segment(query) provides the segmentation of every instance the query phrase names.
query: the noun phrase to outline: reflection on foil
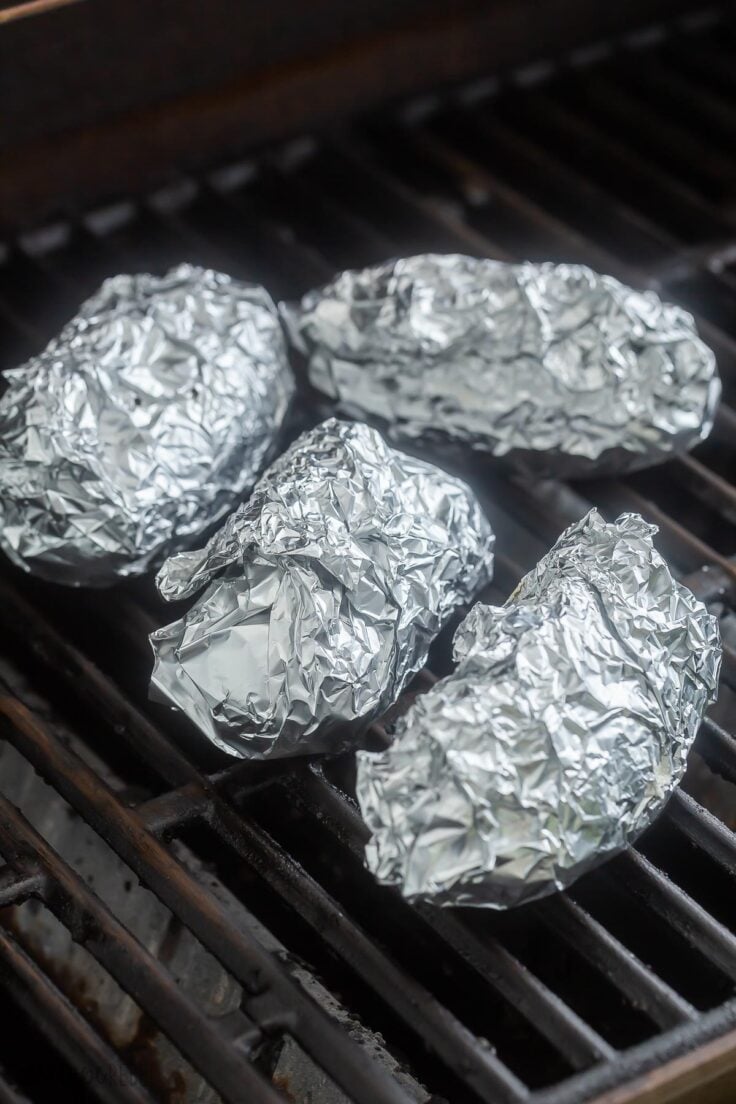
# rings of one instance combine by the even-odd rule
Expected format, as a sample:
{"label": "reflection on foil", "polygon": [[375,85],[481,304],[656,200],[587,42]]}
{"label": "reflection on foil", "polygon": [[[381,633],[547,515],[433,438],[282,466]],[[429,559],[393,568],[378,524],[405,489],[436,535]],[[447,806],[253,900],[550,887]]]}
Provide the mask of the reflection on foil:
{"label": "reflection on foil", "polygon": [[677,582],[651,543],[655,529],[635,514],[622,515],[615,524],[606,524],[595,509],[568,529],[500,609],[477,604],[455,633],[456,672],[419,697],[398,725],[394,744],[382,754],[358,753],[358,803],[373,836],[367,847],[367,864],[381,882],[399,886],[404,896],[451,904],[505,908],[560,889],[631,841],[650,823],[682,776],[688,753],[706,708],[716,695],[721,653],[718,623],[688,589]]}
{"label": "reflection on foil", "polygon": [[12,561],[52,580],[79,585],[106,585],[119,576],[139,574],[172,550],[182,547],[229,511],[258,478],[285,414],[294,386],[276,308],[265,290],[208,270],[182,265],[160,278],[148,275],[109,278],[42,353],[6,375],[9,386],[0,403],[0,542]]}
{"label": "reflection on foil", "polygon": [[342,750],[356,741],[367,720],[386,709],[425,661],[429,644],[457,605],[469,602],[491,576],[493,535],[476,499],[465,484],[433,466],[395,451],[372,428],[331,419],[305,434],[265,473],[248,502],[235,511],[203,550],[174,555],[161,569],[157,582],[166,599],[185,598],[210,584],[183,619],[161,629],[150,636],[155,656],[153,695],[182,709],[217,747],[237,756],[259,758]]}
{"label": "reflection on foil", "polygon": [[395,438],[449,438],[532,471],[557,476],[611,473],[645,467],[696,445],[709,434],[721,390],[713,354],[697,335],[691,315],[678,307],[663,303],[654,292],[638,292],[578,264],[511,264],[456,255],[429,255],[405,258],[358,271],[344,271],[324,288],[308,293],[296,307],[281,306],[294,344],[307,356],[311,382],[355,415],[381,417]]}

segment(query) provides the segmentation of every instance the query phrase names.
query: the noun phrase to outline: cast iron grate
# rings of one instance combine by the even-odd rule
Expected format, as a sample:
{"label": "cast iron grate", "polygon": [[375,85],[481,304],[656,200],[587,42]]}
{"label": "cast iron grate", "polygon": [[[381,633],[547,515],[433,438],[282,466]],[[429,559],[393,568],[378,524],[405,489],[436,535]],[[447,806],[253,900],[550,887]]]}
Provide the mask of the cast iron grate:
{"label": "cast iron grate", "polygon": [[[732,908],[736,843],[722,797],[736,776],[736,488],[732,482],[736,447],[736,198],[734,24],[714,17],[608,45],[547,69],[511,75],[388,113],[319,143],[305,141],[147,197],[68,217],[8,244],[0,271],[4,368],[37,350],[106,275],[191,260],[263,282],[279,297],[293,297],[341,267],[427,249],[588,262],[636,285],[653,287],[698,312],[702,332],[717,351],[726,393],[712,438],[694,454],[637,477],[575,485],[518,483],[479,460],[468,476],[482,495],[499,538],[499,570],[488,597],[500,601],[565,526],[595,502],[607,516],[634,509],[660,525],[659,545],[680,575],[720,614],[726,646],[720,702],[700,732],[688,783],[637,846],[564,894],[505,916],[411,907],[373,882],[360,863],[364,827],[349,797],[351,762],[231,765],[204,752],[183,720],[147,703],[147,630],[171,616],[144,580],[102,596],[58,590],[0,564],[3,736],[106,842],[243,988],[238,1014],[220,1020],[207,1014],[117,916],[5,797],[0,800],[1,977],[5,1006],[22,1010],[16,1037],[50,1038],[57,1055],[47,1069],[83,1099],[125,1100],[179,1099],[132,1051],[116,1052],[90,1011],[23,943],[13,925],[14,910],[26,899],[41,900],[225,1100],[252,1103],[284,1099],[267,1079],[264,1042],[291,1036],[351,1099],[366,1104],[410,1101],[407,1085],[372,1057],[322,995],[329,991],[351,1017],[382,1036],[386,1049],[425,1090],[419,1099],[566,1104],[585,1101],[736,1027],[736,928]],[[32,1064],[15,1059],[11,1048],[1,1058],[0,1101],[47,1100]],[[448,662],[447,633],[417,686],[444,672]],[[306,387],[297,430],[326,412]],[[213,877],[251,918],[239,924],[211,886]]]}

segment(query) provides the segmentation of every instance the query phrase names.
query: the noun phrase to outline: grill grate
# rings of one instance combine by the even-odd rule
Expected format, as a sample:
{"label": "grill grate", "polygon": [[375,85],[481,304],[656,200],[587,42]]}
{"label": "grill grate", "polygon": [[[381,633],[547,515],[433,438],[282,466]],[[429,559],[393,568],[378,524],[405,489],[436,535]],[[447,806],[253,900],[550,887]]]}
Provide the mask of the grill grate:
{"label": "grill grate", "polygon": [[[16,794],[0,799],[2,1008],[20,1008],[57,1049],[80,1098],[116,1101],[180,1099],[130,1053],[116,1051],[89,1011],[26,945],[12,922],[21,901],[40,899],[226,1101],[268,1102],[284,1099],[268,1080],[267,1042],[288,1034],[357,1103],[378,1104],[416,1099],[393,1067],[374,1061],[334,1004],[382,1036],[386,1051],[426,1090],[419,1099],[566,1104],[585,1101],[736,1027],[736,926],[731,908],[736,861],[733,808],[723,817],[726,783],[736,783],[736,488],[732,482],[736,420],[736,161],[732,140],[736,111],[735,24],[716,16],[592,51],[548,70],[516,74],[391,112],[317,144],[305,141],[148,197],[69,217],[8,244],[0,275],[5,367],[38,349],[106,275],[191,260],[263,282],[279,297],[293,297],[339,268],[427,249],[588,262],[638,286],[650,286],[698,312],[702,333],[716,349],[726,393],[712,437],[695,455],[620,481],[522,486],[479,460],[471,474],[498,534],[498,568],[489,597],[500,602],[564,527],[595,502],[609,517],[630,508],[660,525],[659,545],[681,577],[721,616],[726,649],[720,701],[698,736],[692,772],[653,829],[632,849],[559,896],[501,916],[413,907],[373,883],[359,860],[365,829],[349,797],[351,761],[231,765],[202,747],[184,720],[147,703],[147,631],[171,616],[146,581],[122,584],[109,596],[67,593],[0,565],[2,720],[4,737],[243,987],[239,1011],[219,1019],[207,1014],[73,868],[12,804]],[[8,1054],[0,1071],[0,1100],[47,1099],[32,1071]],[[446,633],[417,686],[443,672],[449,662]],[[306,392],[303,417],[316,421],[325,410]],[[89,1079],[94,1070],[123,1070],[126,1076]],[[225,898],[239,902],[238,922]]]}

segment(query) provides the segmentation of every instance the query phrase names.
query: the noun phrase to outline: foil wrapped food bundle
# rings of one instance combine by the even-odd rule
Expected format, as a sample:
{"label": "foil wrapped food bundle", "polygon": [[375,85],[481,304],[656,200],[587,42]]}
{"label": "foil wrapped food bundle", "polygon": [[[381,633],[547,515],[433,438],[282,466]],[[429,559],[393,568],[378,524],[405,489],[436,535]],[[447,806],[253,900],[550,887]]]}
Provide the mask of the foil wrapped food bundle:
{"label": "foil wrapped food bundle", "polygon": [[7,389],[0,402],[0,542],[14,563],[55,581],[78,585],[107,585],[118,577],[138,574],[173,550],[184,546],[225,515],[253,485],[267,459],[295,388],[278,314],[266,290],[213,271],[182,264],[164,276],[122,275],[106,280],[45,350],[22,366],[6,373]]}
{"label": "foil wrapped food bundle", "polygon": [[433,466],[391,449],[374,428],[331,419],[302,435],[266,472],[248,502],[237,509],[202,550],[181,553],[164,563],[157,580],[162,595],[170,600],[189,597],[210,584],[183,618],[153,633],[152,695],[183,710],[217,748],[244,758],[278,757],[316,752],[338,752],[355,743],[370,719],[391,705],[413,673],[424,664],[429,644],[456,606],[469,602],[492,575],[493,534],[472,491],[463,483]]}
{"label": "foil wrapped food bundle", "polygon": [[639,292],[581,265],[544,263],[511,264],[459,255],[428,254],[404,258],[361,270],[343,272],[324,288],[307,293],[298,306],[281,306],[294,344],[306,355],[311,382],[353,415],[383,418],[393,438],[443,438],[502,458],[525,470],[558,477],[613,473],[645,467],[695,446],[709,434],[721,390],[714,355],[698,336],[691,315],[650,292]]}
{"label": "foil wrapped food bundle", "polygon": [[378,880],[399,887],[403,895],[440,904],[506,908],[566,887],[578,876],[626,846],[650,823],[684,773],[687,754],[707,706],[716,696],[721,654],[718,621],[671,573],[651,542],[656,529],[630,513],[607,525],[595,509],[568,529],[500,609],[477,603],[457,631],[454,644],[457,670],[418,698],[397,724],[394,744],[381,755],[359,752],[357,790],[360,807],[372,834],[365,857]]}

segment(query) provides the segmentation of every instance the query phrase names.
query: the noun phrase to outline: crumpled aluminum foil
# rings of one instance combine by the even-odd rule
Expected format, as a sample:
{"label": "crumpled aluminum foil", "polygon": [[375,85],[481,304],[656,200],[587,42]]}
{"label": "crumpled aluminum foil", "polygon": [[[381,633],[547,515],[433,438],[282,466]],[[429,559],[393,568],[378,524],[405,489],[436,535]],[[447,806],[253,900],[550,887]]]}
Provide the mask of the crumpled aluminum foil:
{"label": "crumpled aluminum foil", "polygon": [[456,606],[468,602],[491,577],[493,534],[472,491],[463,483],[431,465],[394,451],[369,426],[330,419],[303,435],[264,475],[249,501],[237,509],[203,550],[182,553],[165,562],[156,581],[166,599],[186,598],[211,583],[184,618],[150,635],[155,658],[151,694],[182,709],[219,749],[244,758],[264,758],[340,750],[353,745],[369,719],[387,708],[424,661],[431,641]]}
{"label": "crumpled aluminum foil", "polygon": [[13,562],[57,582],[78,585],[107,585],[120,576],[140,574],[168,552],[183,546],[227,513],[254,483],[267,458],[295,388],[277,311],[266,290],[209,270],[182,264],[162,277],[121,275],[107,280],[41,354],[6,374],[9,385],[0,402],[0,543]]}
{"label": "crumpled aluminum foil", "polygon": [[623,848],[649,824],[680,779],[703,714],[716,695],[721,653],[718,623],[688,589],[676,581],[651,542],[656,528],[631,513],[608,525],[595,510],[565,532],[502,608],[476,604],[455,635],[456,671],[419,697],[398,723],[394,745],[380,755],[359,752],[357,790],[361,811],[372,833],[366,863],[381,882],[398,886],[407,898],[428,899],[436,904],[507,908],[567,886],[582,873]]}
{"label": "crumpled aluminum foil", "polygon": [[387,421],[392,438],[446,438],[508,460],[524,470],[560,477],[620,472],[645,467],[696,445],[709,434],[721,390],[714,355],[697,335],[692,317],[679,307],[663,303],[654,292],[639,293],[582,265],[542,263],[511,264],[456,255],[427,254],[396,260],[364,270],[343,272],[324,288],[306,294],[298,307],[280,305],[293,342],[307,357],[311,382],[356,416],[376,416]]}

